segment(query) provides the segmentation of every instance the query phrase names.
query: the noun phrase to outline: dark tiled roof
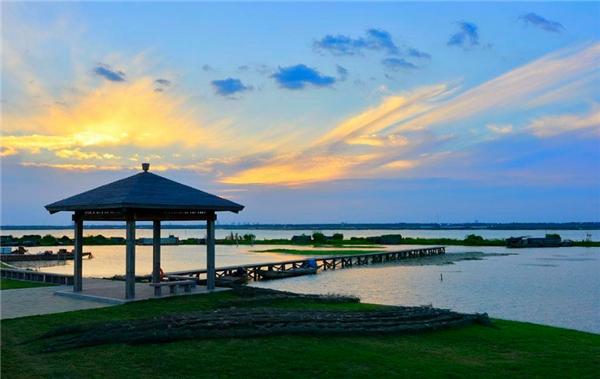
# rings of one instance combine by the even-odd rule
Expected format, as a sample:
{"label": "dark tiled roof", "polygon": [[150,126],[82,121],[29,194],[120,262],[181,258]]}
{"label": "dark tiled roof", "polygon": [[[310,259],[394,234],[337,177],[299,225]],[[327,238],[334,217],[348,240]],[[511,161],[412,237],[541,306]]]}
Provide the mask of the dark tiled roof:
{"label": "dark tiled roof", "polygon": [[45,206],[50,213],[62,211],[121,209],[125,208],[136,209],[186,210],[226,211],[239,212],[245,207],[233,202],[179,183],[149,172],[142,172],[131,176]]}

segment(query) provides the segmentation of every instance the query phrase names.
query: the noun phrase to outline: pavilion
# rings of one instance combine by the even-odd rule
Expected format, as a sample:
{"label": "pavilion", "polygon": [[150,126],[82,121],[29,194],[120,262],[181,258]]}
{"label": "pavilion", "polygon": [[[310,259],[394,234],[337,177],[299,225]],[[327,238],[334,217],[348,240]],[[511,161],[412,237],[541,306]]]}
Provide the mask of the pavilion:
{"label": "pavilion", "polygon": [[[74,222],[74,292],[81,292],[83,288],[82,267],[83,237],[83,221],[126,221],[126,264],[125,299],[135,299],[135,239],[136,221],[153,221],[153,260],[152,283],[160,283],[161,221],[191,221],[202,220],[206,221],[206,244],[207,290],[215,289],[215,230],[216,212],[223,211],[240,212],[244,206],[222,198],[179,183],[149,172],[149,164],[145,162],[142,166],[143,172],[131,176],[45,206],[51,214],[62,211],[74,212],[72,218]],[[155,295],[160,294],[160,288],[155,286]]]}

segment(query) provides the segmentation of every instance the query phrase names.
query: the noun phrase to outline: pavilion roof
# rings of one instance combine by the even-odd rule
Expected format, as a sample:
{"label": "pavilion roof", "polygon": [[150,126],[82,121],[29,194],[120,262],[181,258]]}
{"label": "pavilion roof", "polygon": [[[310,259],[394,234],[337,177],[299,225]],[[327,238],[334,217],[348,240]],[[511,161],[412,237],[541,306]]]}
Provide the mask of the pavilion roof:
{"label": "pavilion roof", "polygon": [[51,213],[62,211],[78,211],[126,209],[171,210],[183,211],[187,210],[202,211],[229,211],[237,213],[242,210],[244,206],[231,201],[174,181],[147,171],[147,166],[143,172],[128,177],[53,203],[44,207]]}

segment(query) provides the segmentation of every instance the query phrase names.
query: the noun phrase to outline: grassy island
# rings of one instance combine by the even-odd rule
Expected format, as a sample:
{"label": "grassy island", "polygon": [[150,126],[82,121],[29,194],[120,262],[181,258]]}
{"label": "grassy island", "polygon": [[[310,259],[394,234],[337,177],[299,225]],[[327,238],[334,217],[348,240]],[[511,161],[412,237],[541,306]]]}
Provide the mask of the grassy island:
{"label": "grassy island", "polygon": [[2,321],[2,373],[5,378],[24,377],[99,377],[130,378],[163,376],[176,377],[198,376],[212,378],[216,377],[281,378],[304,377],[322,378],[383,377],[462,377],[475,373],[481,377],[564,377],[593,378],[600,369],[600,335],[518,322],[494,320],[492,326],[477,325],[412,335],[350,336],[284,336],[188,340],[166,343],[132,344],[110,344],[53,352],[43,352],[41,342],[35,339],[51,330],[65,326],[121,320],[133,320],[185,312],[208,312],[225,307],[249,307],[264,309],[304,309],[362,311],[381,309],[379,305],[286,299],[243,303],[241,296],[230,291],[215,294],[146,301],[106,308],[16,319]]}

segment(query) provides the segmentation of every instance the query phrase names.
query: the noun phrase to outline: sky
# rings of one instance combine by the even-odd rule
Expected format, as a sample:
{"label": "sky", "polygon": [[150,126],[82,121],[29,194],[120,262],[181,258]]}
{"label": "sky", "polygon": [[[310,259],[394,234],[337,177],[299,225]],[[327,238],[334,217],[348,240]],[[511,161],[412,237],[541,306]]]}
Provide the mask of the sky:
{"label": "sky", "polygon": [[473,3],[253,3],[67,2],[23,3],[1,2],[1,225],[69,224],[70,214],[49,215],[42,206],[141,171],[141,162],[151,162],[150,171],[243,204],[242,213],[218,215],[221,223],[415,222],[530,222],[600,221],[600,3]]}

